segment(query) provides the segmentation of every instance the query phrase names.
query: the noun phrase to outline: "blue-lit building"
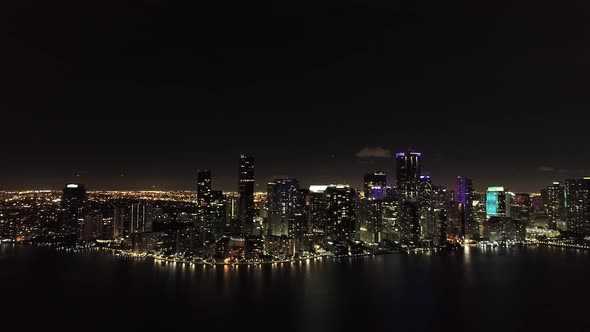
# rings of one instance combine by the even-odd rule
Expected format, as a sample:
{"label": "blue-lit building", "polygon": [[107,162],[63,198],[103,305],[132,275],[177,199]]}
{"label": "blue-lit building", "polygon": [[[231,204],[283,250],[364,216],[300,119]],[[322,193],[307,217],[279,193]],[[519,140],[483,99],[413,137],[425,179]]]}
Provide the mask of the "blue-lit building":
{"label": "blue-lit building", "polygon": [[510,199],[509,195],[502,186],[492,186],[488,188],[486,194],[486,219],[489,219],[491,217],[510,217]]}

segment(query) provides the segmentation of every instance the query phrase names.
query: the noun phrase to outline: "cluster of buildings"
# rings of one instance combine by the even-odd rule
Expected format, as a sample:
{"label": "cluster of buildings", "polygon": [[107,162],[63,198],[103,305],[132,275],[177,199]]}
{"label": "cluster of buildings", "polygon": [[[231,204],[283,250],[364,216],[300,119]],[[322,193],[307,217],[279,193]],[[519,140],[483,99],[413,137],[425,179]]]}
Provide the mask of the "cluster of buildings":
{"label": "cluster of buildings", "polygon": [[[358,253],[385,249],[445,247],[451,243],[465,243],[487,240],[492,241],[525,240],[528,228],[539,226],[533,234],[543,234],[538,229],[556,230],[580,237],[590,235],[590,178],[566,180],[564,184],[555,182],[540,194],[514,193],[501,186],[488,187],[485,192],[476,192],[470,178],[458,176],[453,189],[435,185],[430,176],[422,174],[422,154],[412,151],[395,154],[395,178],[390,183],[384,171],[365,173],[363,189],[357,190],[346,184],[329,184],[304,187],[295,178],[278,178],[268,182],[265,193],[255,192],[255,158],[245,155],[240,156],[238,191],[230,194],[214,189],[211,170],[198,170],[196,191],[189,200],[186,192],[176,203],[172,195],[165,195],[166,199],[143,199],[156,194],[145,194],[136,200],[128,194],[113,198],[104,193],[96,193],[90,201],[85,186],[78,184],[68,184],[63,191],[51,233],[77,240],[97,240],[136,252],[150,252],[222,259],[269,259],[319,251],[328,251],[338,254]],[[0,235],[15,237],[14,224],[4,210],[0,210]]]}
{"label": "cluster of buildings", "polygon": [[582,178],[568,179],[561,183],[556,181],[546,188],[541,191],[541,195],[545,204],[547,212],[548,224],[551,229],[555,229],[575,235],[580,236],[586,236],[590,235],[590,177],[584,177]]}

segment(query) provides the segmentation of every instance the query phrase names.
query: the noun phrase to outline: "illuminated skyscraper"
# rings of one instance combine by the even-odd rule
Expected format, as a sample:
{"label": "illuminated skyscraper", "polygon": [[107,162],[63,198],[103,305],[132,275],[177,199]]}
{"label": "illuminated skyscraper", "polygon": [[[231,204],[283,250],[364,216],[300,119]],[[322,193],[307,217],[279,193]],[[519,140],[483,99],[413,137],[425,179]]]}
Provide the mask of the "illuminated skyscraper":
{"label": "illuminated skyscraper", "polygon": [[548,217],[548,224],[549,228],[553,229],[557,229],[557,222],[561,220],[564,210],[564,190],[559,182],[553,182],[552,185],[547,188],[546,193],[546,209]]}
{"label": "illuminated skyscraper", "polygon": [[421,153],[413,152],[402,152],[396,154],[396,179],[397,189],[399,193],[399,198],[404,201],[409,200],[417,200],[419,195],[419,186],[421,170]]}
{"label": "illuminated skyscraper", "polygon": [[375,171],[370,173],[366,173],[364,177],[364,194],[365,198],[374,198],[382,200],[386,194],[386,174],[382,171]]}
{"label": "illuminated skyscraper", "polygon": [[486,194],[486,219],[489,219],[491,217],[510,217],[510,199],[509,195],[502,186],[493,186],[488,188]]}
{"label": "illuminated skyscraper", "polygon": [[269,223],[271,235],[279,236],[286,235],[284,236],[294,237],[296,223],[295,216],[298,198],[299,182],[295,179],[288,179],[277,179],[268,184],[268,193],[267,200]]}
{"label": "illuminated skyscraper", "polygon": [[566,218],[567,230],[579,235],[590,235],[590,177],[585,177],[583,178],[566,180],[565,191],[565,200]]}
{"label": "illuminated skyscraper", "polygon": [[239,215],[242,225],[242,232],[248,234],[252,234],[253,228],[254,218],[256,214],[254,203],[254,190],[255,186],[254,177],[254,157],[245,155],[240,155],[239,176]]}
{"label": "illuminated skyscraper", "polygon": [[326,200],[324,194],[325,191],[328,186],[324,185],[313,185],[309,187],[309,201],[310,199],[309,208],[309,224],[310,232],[316,234],[324,234],[326,230]]}
{"label": "illuminated skyscraper", "polygon": [[216,240],[223,235],[226,230],[226,212],[227,210],[226,205],[226,201],[225,197],[221,191],[211,191],[211,200],[209,206],[209,211],[208,216],[210,219],[210,223],[213,229],[213,233]]}
{"label": "illuminated skyscraper", "polygon": [[209,170],[200,170],[197,174],[197,217],[195,220],[195,228],[202,241],[210,240],[213,233],[212,219],[210,215],[211,210],[210,208],[212,192],[211,173]]}
{"label": "illuminated skyscraper", "polygon": [[458,176],[456,182],[454,199],[456,204],[457,204],[459,215],[458,215],[462,229],[462,236],[471,238],[478,233],[478,227],[474,224],[473,211],[473,202],[474,192],[472,180],[470,178]]}
{"label": "illuminated skyscraper", "polygon": [[295,212],[295,222],[289,227],[289,231],[292,235],[299,243],[302,238],[306,235],[310,235],[309,215],[311,199],[309,189],[302,188],[297,191],[297,196]]}
{"label": "illuminated skyscraper", "polygon": [[126,209],[122,207],[116,206],[113,213],[113,238],[116,239],[129,235],[129,221]]}
{"label": "illuminated skyscraper", "polygon": [[340,241],[353,241],[358,240],[358,230],[356,216],[356,194],[354,189],[347,185],[329,185],[324,192],[324,196],[326,205],[326,227],[328,239]]}
{"label": "illuminated skyscraper", "polygon": [[61,202],[61,206],[63,210],[61,225],[61,233],[79,236],[80,225],[83,215],[82,210],[86,201],[86,190],[83,184],[67,184],[63,191]]}
{"label": "illuminated skyscraper", "polygon": [[153,208],[151,204],[143,202],[132,204],[130,210],[130,234],[137,233],[152,232]]}

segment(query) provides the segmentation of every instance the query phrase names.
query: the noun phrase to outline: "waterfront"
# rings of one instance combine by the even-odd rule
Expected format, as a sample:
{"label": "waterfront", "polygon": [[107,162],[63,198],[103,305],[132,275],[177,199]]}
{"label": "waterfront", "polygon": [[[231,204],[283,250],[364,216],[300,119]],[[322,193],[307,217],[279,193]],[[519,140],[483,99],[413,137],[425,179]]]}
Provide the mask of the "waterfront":
{"label": "waterfront", "polygon": [[232,330],[252,326],[259,330],[316,330],[387,329],[432,330],[450,326],[456,331],[481,330],[578,330],[585,325],[585,302],[590,286],[587,280],[590,270],[588,251],[559,248],[540,247],[489,249],[471,248],[467,251],[444,254],[400,254],[338,259],[325,259],[283,264],[255,266],[195,266],[116,257],[103,252],[74,253],[70,254],[43,248],[5,245],[1,247],[0,261],[4,325],[30,330],[38,328],[68,330],[105,330],[110,328],[195,330],[207,326],[217,325],[217,330]]}

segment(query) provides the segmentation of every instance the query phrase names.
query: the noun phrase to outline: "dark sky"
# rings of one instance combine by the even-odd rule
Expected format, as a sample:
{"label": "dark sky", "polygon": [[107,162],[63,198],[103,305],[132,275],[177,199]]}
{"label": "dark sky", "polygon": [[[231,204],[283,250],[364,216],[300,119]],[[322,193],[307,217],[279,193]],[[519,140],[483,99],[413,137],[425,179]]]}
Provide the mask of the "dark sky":
{"label": "dark sky", "polygon": [[308,184],[346,182],[359,187],[364,171],[382,167],[393,178],[393,158],[360,158],[356,154],[363,149],[380,147],[394,152],[412,148],[423,153],[425,170],[437,184],[451,185],[457,175],[472,177],[478,189],[497,183],[516,191],[537,191],[553,180],[590,174],[588,140],[590,92],[590,5],[585,1],[337,1],[123,1],[47,1],[13,0],[2,3],[0,93],[0,189],[61,188],[66,181],[80,181],[92,189],[193,189],[197,168],[212,169],[214,188],[236,190],[239,153],[251,153],[257,158],[257,181],[261,190],[273,176],[293,176]]}

